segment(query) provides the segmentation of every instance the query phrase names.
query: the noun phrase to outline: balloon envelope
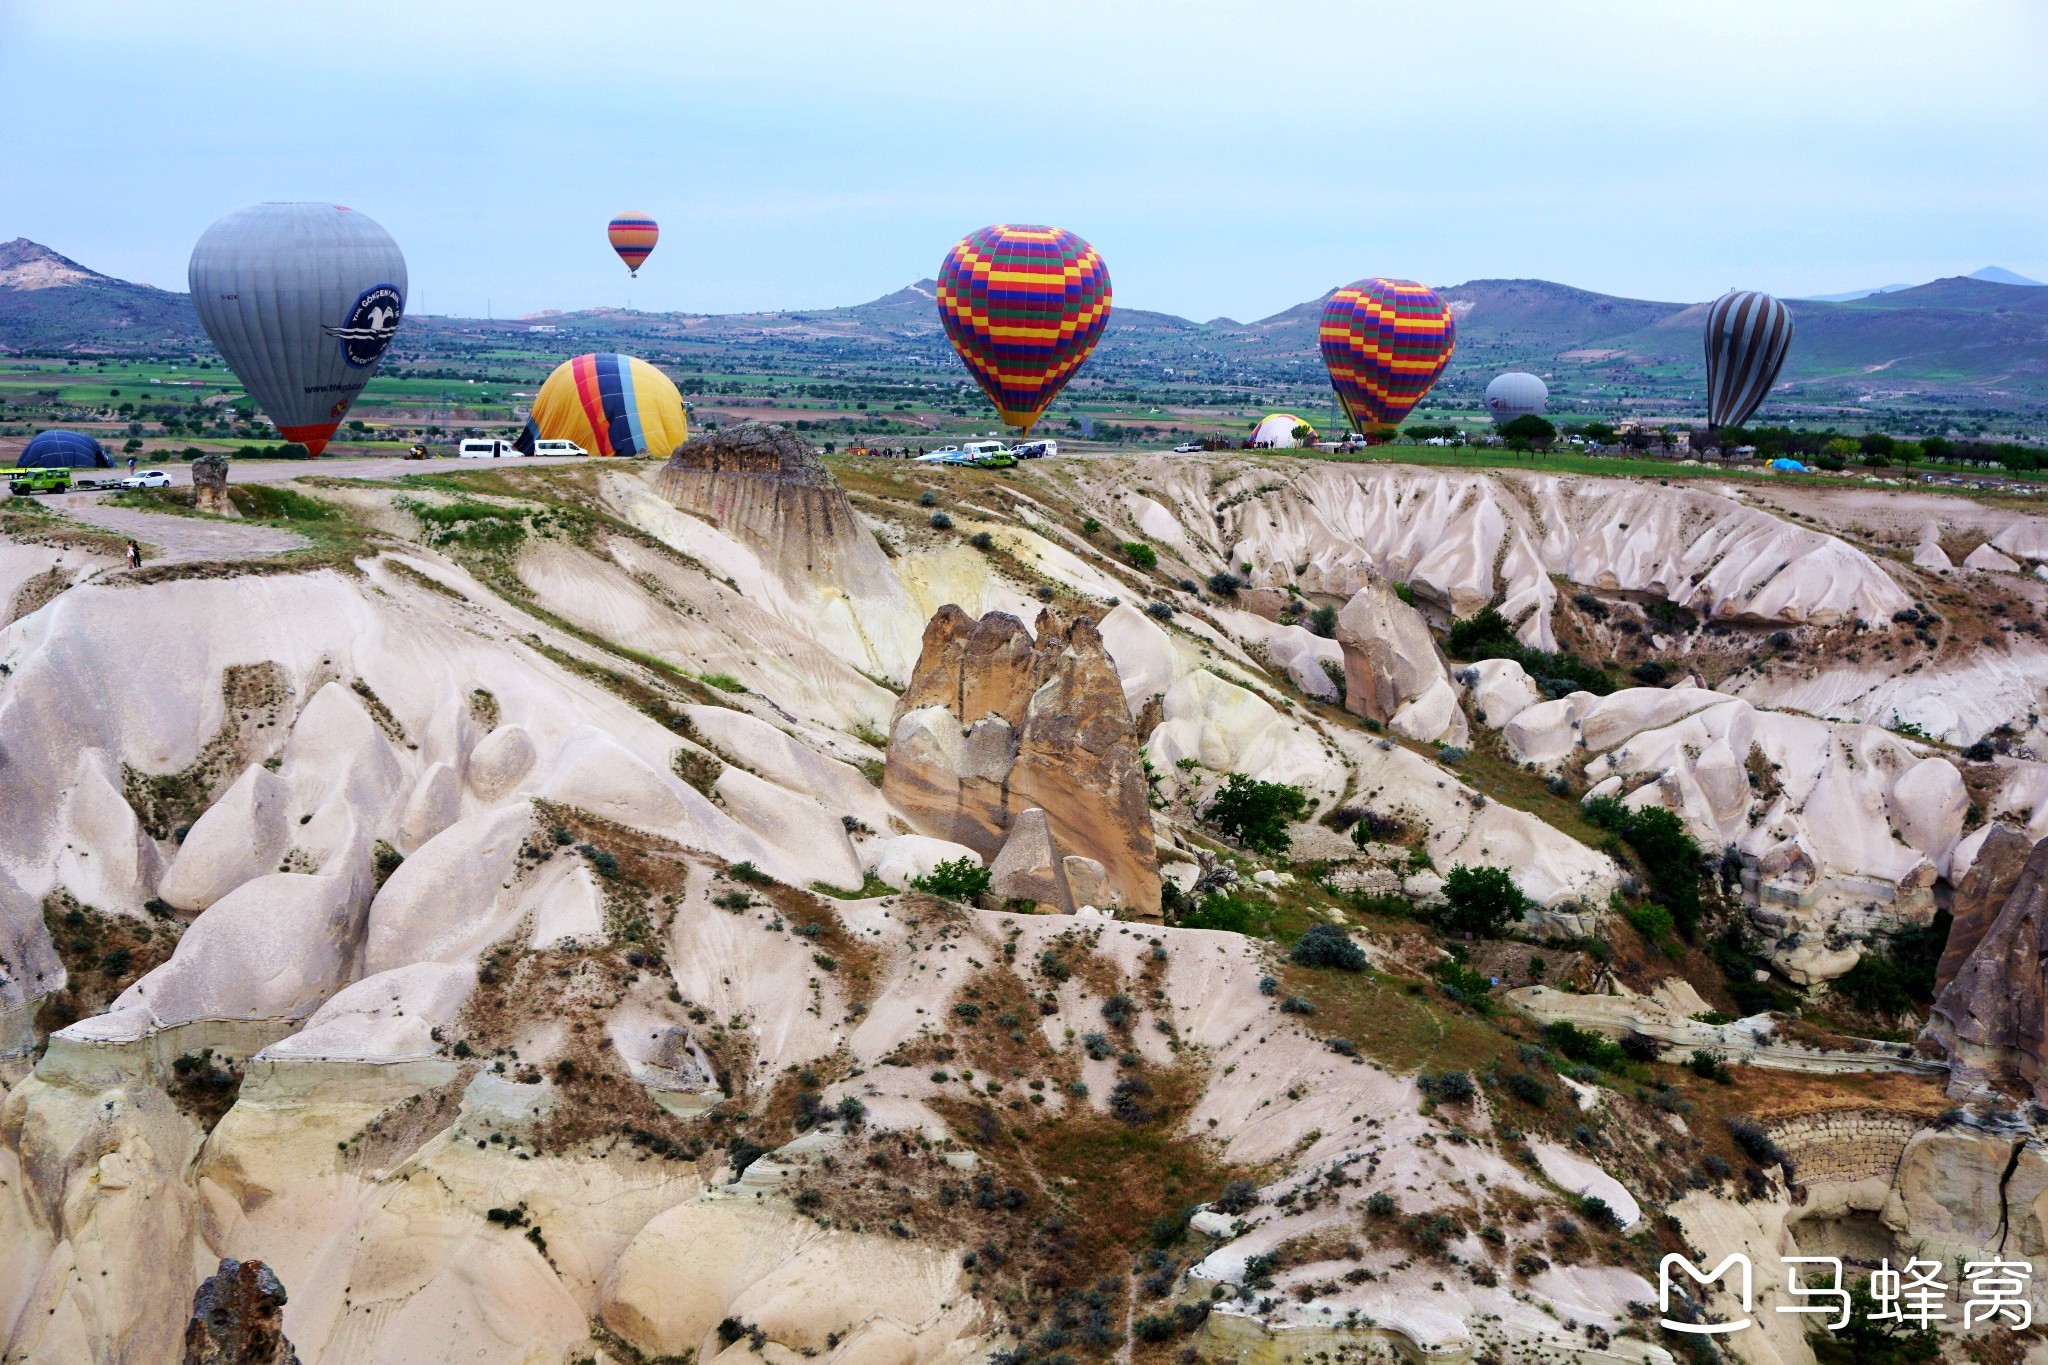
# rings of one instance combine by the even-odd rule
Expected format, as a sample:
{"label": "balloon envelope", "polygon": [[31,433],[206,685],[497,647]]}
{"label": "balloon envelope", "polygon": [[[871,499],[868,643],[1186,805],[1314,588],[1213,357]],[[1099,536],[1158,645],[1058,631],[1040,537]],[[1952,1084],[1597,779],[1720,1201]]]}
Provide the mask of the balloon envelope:
{"label": "balloon envelope", "polygon": [[657,243],[659,235],[658,223],[648,215],[636,213],[626,213],[613,218],[608,225],[608,237],[611,245],[633,275],[649,256]]}
{"label": "balloon envelope", "polygon": [[530,450],[532,440],[570,440],[596,456],[667,456],[687,438],[687,420],[682,398],[672,380],[648,362],[619,353],[582,354],[558,365],[538,391],[520,448]]}
{"label": "balloon envelope", "polygon": [[192,300],[203,326],[226,362],[285,437],[318,456],[377,367],[402,319],[407,286],[406,265],[397,244],[380,226],[363,214],[325,203],[265,203],[235,212],[213,224],[196,243],[187,272]]}
{"label": "balloon envelope", "polygon": [[1413,282],[1375,277],[1356,281],[1335,291],[1326,304],[1319,329],[1319,344],[1336,393],[1357,431],[1398,424],[1429,390],[1446,366],[1454,348],[1456,329],[1452,314],[1430,288]]}
{"label": "balloon envelope", "polygon": [[1112,290],[1106,267],[1093,247],[1073,233],[1056,227],[996,224],[972,232],[947,253],[937,277],[937,305],[944,328],[965,365],[995,405],[1004,423],[1029,431],[1061,389],[1079,369],[1103,333],[1112,309]]}
{"label": "balloon envelope", "polygon": [[111,468],[113,462],[99,441],[86,434],[65,429],[51,429],[39,433],[26,444],[14,462],[20,468]]}
{"label": "balloon envelope", "polygon": [[1708,397],[1708,424],[1710,428],[1743,425],[1764,400],[1783,366],[1792,338],[1793,320],[1784,303],[1758,291],[1730,291],[1709,306],[1704,334]]}
{"label": "balloon envelope", "polygon": [[1485,401],[1489,414],[1496,425],[1503,425],[1523,415],[1542,415],[1547,405],[1547,387],[1539,377],[1523,372],[1510,372],[1500,375],[1490,382],[1485,392]]}
{"label": "balloon envelope", "polygon": [[1296,428],[1307,424],[1302,419],[1291,414],[1275,413],[1264,417],[1254,429],[1251,439],[1252,446],[1260,448],[1293,448],[1299,444],[1294,434]]}

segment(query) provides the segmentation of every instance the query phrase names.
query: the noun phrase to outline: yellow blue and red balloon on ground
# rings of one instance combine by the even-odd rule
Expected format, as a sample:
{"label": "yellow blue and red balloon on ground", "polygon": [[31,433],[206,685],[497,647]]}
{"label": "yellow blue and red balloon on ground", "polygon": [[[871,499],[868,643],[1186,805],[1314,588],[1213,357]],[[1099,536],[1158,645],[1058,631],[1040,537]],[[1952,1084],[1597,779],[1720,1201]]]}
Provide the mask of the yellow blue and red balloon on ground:
{"label": "yellow blue and red balloon on ground", "polygon": [[1456,325],[1450,310],[1429,287],[1409,281],[1373,277],[1357,281],[1336,290],[1326,303],[1319,328],[1319,344],[1334,390],[1356,430],[1363,432],[1399,424],[1440,377],[1455,347]]}
{"label": "yellow blue and red balloon on ground", "polygon": [[682,397],[671,379],[650,363],[623,354],[597,353],[577,356],[557,366],[538,391],[526,426],[515,446],[530,454],[538,440],[570,440],[594,456],[667,456],[688,437],[687,418]]}
{"label": "yellow blue and red balloon on ground", "polygon": [[1112,308],[1111,283],[1103,260],[1091,245],[1069,230],[1047,226],[996,224],[973,231],[947,252],[937,278],[937,307],[947,335],[972,375],[997,408],[1002,420],[1026,434],[1087,358],[1105,330]]}

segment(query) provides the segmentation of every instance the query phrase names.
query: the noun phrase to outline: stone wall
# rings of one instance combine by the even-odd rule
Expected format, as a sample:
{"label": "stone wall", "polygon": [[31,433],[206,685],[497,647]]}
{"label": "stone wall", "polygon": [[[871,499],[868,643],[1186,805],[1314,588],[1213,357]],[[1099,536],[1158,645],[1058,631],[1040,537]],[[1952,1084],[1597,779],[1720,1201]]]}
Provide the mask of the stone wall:
{"label": "stone wall", "polygon": [[1772,1138],[1793,1163],[1796,1182],[1807,1187],[1819,1183],[1846,1183],[1871,1179],[1892,1183],[1908,1142],[1927,1122],[1921,1117],[1892,1112],[1851,1110],[1804,1115],[1765,1124]]}

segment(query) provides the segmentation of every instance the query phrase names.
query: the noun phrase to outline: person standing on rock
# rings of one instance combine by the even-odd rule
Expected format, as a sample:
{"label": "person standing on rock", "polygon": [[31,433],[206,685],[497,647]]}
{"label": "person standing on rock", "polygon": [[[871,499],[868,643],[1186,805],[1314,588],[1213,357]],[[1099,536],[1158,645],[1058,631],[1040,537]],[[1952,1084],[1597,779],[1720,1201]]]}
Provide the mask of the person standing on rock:
{"label": "person standing on rock", "polygon": [[127,566],[131,569],[140,569],[142,562],[142,555],[138,542],[132,539],[127,544]]}

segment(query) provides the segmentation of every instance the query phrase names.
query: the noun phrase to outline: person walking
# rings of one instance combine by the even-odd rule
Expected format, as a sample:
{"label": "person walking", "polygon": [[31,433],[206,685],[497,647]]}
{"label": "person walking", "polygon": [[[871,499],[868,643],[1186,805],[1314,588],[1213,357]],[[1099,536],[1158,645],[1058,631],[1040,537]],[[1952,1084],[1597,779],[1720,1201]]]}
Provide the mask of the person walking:
{"label": "person walking", "polygon": [[130,569],[139,569],[142,564],[142,555],[138,542],[130,538],[127,544],[127,564]]}
{"label": "person walking", "polygon": [[128,470],[131,477],[135,475],[137,466],[137,457],[130,455],[127,462]]}

